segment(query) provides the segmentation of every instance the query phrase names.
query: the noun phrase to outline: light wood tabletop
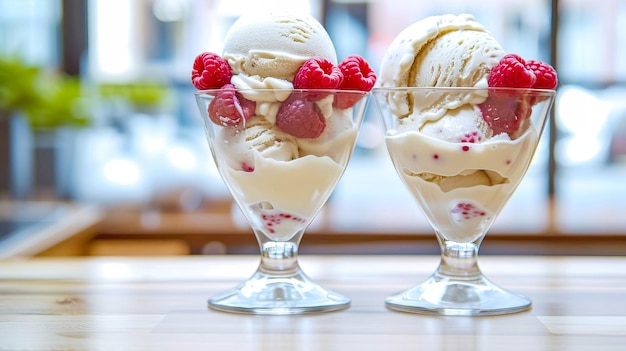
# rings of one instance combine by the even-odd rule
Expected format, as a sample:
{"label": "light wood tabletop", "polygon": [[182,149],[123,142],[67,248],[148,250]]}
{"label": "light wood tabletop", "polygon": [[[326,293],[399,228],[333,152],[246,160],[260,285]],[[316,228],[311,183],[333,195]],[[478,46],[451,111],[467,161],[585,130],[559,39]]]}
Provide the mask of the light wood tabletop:
{"label": "light wood tabletop", "polygon": [[416,284],[432,273],[438,262],[437,256],[345,255],[302,255],[299,260],[305,272],[320,283],[353,299],[351,306],[343,311],[301,316],[261,316],[222,313],[207,308],[207,298],[234,286],[252,274],[258,262],[258,257],[244,255],[159,257],[37,258],[0,262],[0,350],[380,350],[626,350],[626,257],[483,256],[479,258],[482,270],[493,281],[511,290],[524,294],[534,301],[530,311],[509,315],[485,317],[451,317],[419,315],[388,310],[384,305],[384,297]]}

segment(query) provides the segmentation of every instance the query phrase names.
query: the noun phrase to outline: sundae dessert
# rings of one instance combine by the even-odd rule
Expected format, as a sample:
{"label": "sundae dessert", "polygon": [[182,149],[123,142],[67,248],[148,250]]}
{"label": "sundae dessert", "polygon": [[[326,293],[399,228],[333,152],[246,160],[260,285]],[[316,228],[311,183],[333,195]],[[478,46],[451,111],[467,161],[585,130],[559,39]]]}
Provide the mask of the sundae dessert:
{"label": "sundae dessert", "polygon": [[[435,16],[424,19],[408,27],[393,40],[381,63],[379,84],[385,94],[378,102],[388,110],[393,120],[386,120],[388,150],[401,177],[420,203],[431,223],[446,239],[458,242],[473,242],[483,234],[516,188],[528,167],[544,125],[533,125],[531,116],[536,106],[546,99],[537,89],[553,90],[557,84],[556,71],[546,63],[534,60],[525,60],[516,54],[507,54],[493,36],[469,14]],[[415,91],[410,87],[438,89]]]}
{"label": "sundae dessert", "polygon": [[203,52],[195,58],[191,76],[194,86],[200,90],[195,95],[202,116],[210,147],[221,176],[253,230],[261,250],[261,261],[257,270],[251,277],[236,287],[209,299],[209,306],[222,311],[280,315],[332,311],[345,308],[350,304],[350,299],[324,288],[307,277],[299,267],[297,256],[299,243],[307,227],[327,200],[343,174],[355,145],[359,126],[363,117],[368,96],[376,81],[376,75],[364,58],[353,54],[339,61],[331,39],[321,24],[311,16],[279,13],[252,13],[240,17],[227,33],[222,54]]}
{"label": "sundae dessert", "polygon": [[426,18],[408,27],[393,40],[381,63],[380,86],[372,92],[385,127],[387,148],[398,174],[417,200],[434,230],[441,252],[440,265],[429,278],[415,286],[386,298],[385,303],[389,308],[407,312],[430,313],[455,316],[492,315],[518,312],[528,309],[532,302],[524,296],[507,291],[488,280],[480,271],[477,260],[479,248],[490,226],[519,184],[529,166],[554,99],[557,82],[556,73],[552,67],[540,61],[526,60],[515,54],[507,54],[489,32],[470,15],[445,15]]}
{"label": "sundae dessert", "polygon": [[358,124],[353,118],[355,105],[375,84],[376,76],[366,60],[358,55],[352,55],[339,62],[331,39],[322,25],[311,16],[280,13],[261,14],[255,13],[239,17],[226,35],[222,55],[206,52],[197,56],[193,64],[192,81],[195,87],[213,97],[205,110],[212,124],[207,130],[213,140],[211,147],[221,174],[236,200],[254,227],[275,240],[286,240],[305,227],[324,204],[343,173],[356,141]]}

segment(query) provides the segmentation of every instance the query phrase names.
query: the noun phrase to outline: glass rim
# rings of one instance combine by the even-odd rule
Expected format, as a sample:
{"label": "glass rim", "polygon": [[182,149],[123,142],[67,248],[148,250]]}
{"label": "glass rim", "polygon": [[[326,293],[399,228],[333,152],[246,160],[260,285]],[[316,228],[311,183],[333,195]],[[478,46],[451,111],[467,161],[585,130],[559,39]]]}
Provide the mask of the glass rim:
{"label": "glass rim", "polygon": [[[336,89],[314,88],[235,88],[234,91],[241,93],[251,92],[249,93],[258,92],[281,92],[316,93],[320,93],[337,94],[342,93],[347,94],[362,95],[364,96],[370,93],[372,91],[367,91],[348,89]],[[218,89],[213,89],[197,90],[193,93],[196,95],[213,95],[219,92],[222,89],[216,88]]]}
{"label": "glass rim", "polygon": [[538,93],[552,94],[556,93],[556,89],[530,88],[504,87],[433,87],[381,87],[379,86],[372,89],[372,93],[381,92],[385,93],[396,92],[425,91],[448,91],[453,92],[474,91],[478,92],[485,91],[491,91],[504,92],[508,91],[513,92]]}

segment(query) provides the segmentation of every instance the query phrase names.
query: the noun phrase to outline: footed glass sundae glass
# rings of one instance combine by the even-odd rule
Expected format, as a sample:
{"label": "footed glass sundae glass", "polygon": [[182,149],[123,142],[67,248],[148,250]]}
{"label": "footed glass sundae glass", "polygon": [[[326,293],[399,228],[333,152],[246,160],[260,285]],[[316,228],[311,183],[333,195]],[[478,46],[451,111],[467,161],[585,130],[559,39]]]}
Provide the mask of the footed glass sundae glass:
{"label": "footed glass sundae glass", "polygon": [[349,307],[350,299],[320,286],[303,272],[298,263],[298,247],[306,229],[329,198],[345,170],[355,146],[357,135],[367,104],[369,92],[338,90],[249,89],[228,91],[210,90],[196,92],[196,98],[206,131],[210,148],[220,174],[251,227],[260,246],[261,258],[257,270],[250,278],[231,290],[209,299],[209,306],[217,310],[243,313],[281,315],[333,311]]}
{"label": "footed glass sundae glass", "polygon": [[530,308],[531,300],[524,296],[506,290],[489,281],[480,271],[477,260],[480,245],[492,224],[518,186],[529,167],[547,119],[555,94],[555,90],[500,88],[374,88],[373,95],[384,126],[386,145],[395,169],[422,209],[434,231],[440,247],[441,257],[438,268],[425,282],[389,297],[385,300],[387,308],[407,312],[452,315],[492,315],[519,312]]}

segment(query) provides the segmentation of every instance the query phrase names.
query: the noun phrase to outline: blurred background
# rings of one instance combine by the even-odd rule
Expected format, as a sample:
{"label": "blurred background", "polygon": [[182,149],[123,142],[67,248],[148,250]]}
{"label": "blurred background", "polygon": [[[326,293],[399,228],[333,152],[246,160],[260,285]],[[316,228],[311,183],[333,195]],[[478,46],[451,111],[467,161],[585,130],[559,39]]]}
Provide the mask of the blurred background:
{"label": "blurred background", "polygon": [[[258,245],[232,202],[213,165],[195,103],[189,75],[194,57],[203,50],[221,53],[222,39],[233,21],[245,11],[271,7],[307,10],[324,24],[337,47],[339,60],[352,53],[364,56],[377,71],[386,46],[406,26],[429,15],[470,12],[501,42],[506,51],[551,63],[559,71],[560,84],[554,113],[527,176],[488,235],[481,252],[504,254],[535,254],[626,255],[626,99],[626,0],[451,0],[447,1],[371,0],[285,0],[281,1],[229,0],[0,0],[0,256],[40,254],[80,255],[256,253]],[[417,206],[394,172],[382,142],[382,132],[372,104],[361,130],[357,150],[339,186],[303,241],[302,252],[322,253],[437,253],[436,240]]]}

